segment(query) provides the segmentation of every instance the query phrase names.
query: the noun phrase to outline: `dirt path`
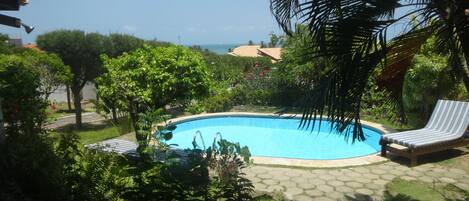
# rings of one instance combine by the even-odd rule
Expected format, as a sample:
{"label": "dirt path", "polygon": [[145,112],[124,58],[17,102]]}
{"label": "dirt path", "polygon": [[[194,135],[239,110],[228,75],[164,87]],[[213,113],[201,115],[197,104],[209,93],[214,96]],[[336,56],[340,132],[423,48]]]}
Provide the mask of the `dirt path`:
{"label": "dirt path", "polygon": [[[47,123],[44,127],[44,128],[49,129],[55,129],[75,124],[75,115],[72,115],[68,116],[62,117],[53,122],[49,123]],[[106,120],[103,116],[95,112],[88,112],[82,114],[82,123],[85,124],[98,125],[103,124],[107,121]]]}

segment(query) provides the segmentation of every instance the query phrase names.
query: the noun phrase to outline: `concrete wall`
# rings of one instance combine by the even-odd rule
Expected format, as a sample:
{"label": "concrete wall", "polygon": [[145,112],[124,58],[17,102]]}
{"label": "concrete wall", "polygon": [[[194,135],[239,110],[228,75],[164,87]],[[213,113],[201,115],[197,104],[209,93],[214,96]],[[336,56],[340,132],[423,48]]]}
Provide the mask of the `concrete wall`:
{"label": "concrete wall", "polygon": [[[84,100],[95,100],[96,98],[96,89],[93,83],[87,83],[83,89],[82,91]],[[50,95],[49,100],[53,100],[57,102],[65,102],[67,101],[67,97],[66,90],[65,86],[61,86],[63,87],[59,87],[55,92]],[[73,98],[72,101],[73,103]]]}

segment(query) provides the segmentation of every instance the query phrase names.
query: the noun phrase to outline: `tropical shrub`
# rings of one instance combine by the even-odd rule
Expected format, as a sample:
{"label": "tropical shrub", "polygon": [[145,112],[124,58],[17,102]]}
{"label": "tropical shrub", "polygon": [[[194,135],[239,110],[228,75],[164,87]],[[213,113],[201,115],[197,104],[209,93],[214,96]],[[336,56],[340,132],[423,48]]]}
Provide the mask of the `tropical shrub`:
{"label": "tropical shrub", "polygon": [[186,111],[192,114],[199,114],[204,112],[205,110],[204,105],[202,103],[198,102],[192,102],[187,106]]}
{"label": "tropical shrub", "polygon": [[35,67],[31,61],[15,55],[0,55],[0,97],[2,100],[0,106],[3,112],[3,121],[0,126],[5,127],[5,133],[1,133],[0,148],[2,154],[0,154],[0,197],[4,200],[63,200],[67,194],[64,193],[63,180],[60,163],[53,150],[51,141],[46,138],[46,132],[42,129],[42,125],[45,121],[45,110],[47,106],[47,102],[44,98],[44,91],[41,90],[41,74],[38,68]]}
{"label": "tropical shrub", "polygon": [[[28,135],[17,133],[17,135],[11,135],[7,137],[6,141],[0,144],[0,150],[2,154],[0,154],[0,194],[1,200],[9,201],[26,200],[58,200],[56,201],[66,200],[67,197],[66,188],[63,184],[65,182],[62,171],[62,167],[59,159],[55,154],[53,150],[52,142],[43,135],[37,133]],[[11,128],[8,133],[12,134],[14,132]]]}
{"label": "tropical shrub", "polygon": [[71,133],[61,135],[58,143],[56,147],[56,153],[62,163],[62,170],[64,178],[64,184],[69,200],[123,200],[123,196],[127,189],[133,186],[133,179],[130,173],[130,169],[125,158],[115,153],[110,153],[102,152],[96,149],[86,149],[79,143],[79,139],[77,135]]}
{"label": "tropical shrub", "polygon": [[230,110],[233,106],[232,98],[232,94],[228,91],[224,92],[226,93],[219,93],[204,100],[204,105],[205,111],[210,113],[217,112],[225,112]]}
{"label": "tropical shrub", "polygon": [[273,71],[272,78],[274,85],[271,89],[277,102],[277,104],[285,106],[297,106],[299,98],[303,96],[307,89],[315,86],[318,79],[325,71],[328,66],[324,60],[319,58],[313,59],[311,55],[312,52],[317,51],[318,47],[314,45],[313,40],[309,37],[310,33],[306,26],[298,25],[293,33],[289,36],[287,36],[283,46],[282,59],[277,66],[277,70]]}
{"label": "tropical shrub", "polygon": [[245,146],[241,147],[239,143],[234,143],[221,139],[219,141],[215,140],[210,148],[208,148],[206,152],[209,166],[215,172],[215,176],[212,179],[211,186],[209,190],[209,193],[212,200],[228,199],[229,200],[252,200],[252,195],[254,187],[251,181],[246,178],[242,170],[247,167],[246,165],[250,163],[250,154],[249,149]]}
{"label": "tropical shrub", "polygon": [[448,48],[443,45],[438,45],[436,37],[434,36],[428,39],[423,45],[419,53],[415,56],[405,77],[403,89],[403,101],[405,112],[416,114],[417,117],[425,121],[430,115],[437,100],[439,99],[468,100],[468,96],[461,81],[461,77],[458,73],[457,69],[453,64],[449,62]]}
{"label": "tropical shrub", "polygon": [[447,58],[435,55],[432,56],[416,55],[413,62],[411,69],[408,71],[404,85],[403,95],[405,107],[410,112],[419,112],[423,118],[428,118],[432,111],[437,100],[448,96],[455,87],[455,83],[452,78],[450,68],[447,68]]}
{"label": "tropical shrub", "polygon": [[14,55],[0,55],[0,92],[2,100],[1,105],[3,113],[6,132],[7,136],[22,135],[36,135],[44,132],[41,127],[46,118],[45,109],[48,103],[43,98],[44,92],[40,91],[41,85],[40,69],[34,67],[32,63],[22,57]]}

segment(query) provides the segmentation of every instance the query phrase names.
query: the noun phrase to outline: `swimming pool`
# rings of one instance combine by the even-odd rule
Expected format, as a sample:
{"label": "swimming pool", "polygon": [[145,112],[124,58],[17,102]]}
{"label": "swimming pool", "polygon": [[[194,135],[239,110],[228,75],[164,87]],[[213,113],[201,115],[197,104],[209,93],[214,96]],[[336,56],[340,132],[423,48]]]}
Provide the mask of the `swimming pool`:
{"label": "swimming pool", "polygon": [[177,126],[173,133],[173,138],[166,143],[171,144],[177,144],[179,149],[193,148],[192,142],[198,130],[202,136],[201,138],[197,133],[196,142],[201,148],[203,144],[210,146],[217,134],[220,133],[223,139],[233,142],[239,142],[241,146],[248,146],[253,156],[316,160],[328,160],[352,158],[369,155],[380,151],[379,140],[381,135],[378,131],[364,126],[364,131],[367,138],[365,141],[352,143],[345,140],[343,136],[330,131],[330,122],[323,121],[321,127],[316,126],[314,131],[307,129],[298,129],[300,118],[276,118],[272,116],[214,116],[210,117],[189,119],[179,122],[174,122]]}

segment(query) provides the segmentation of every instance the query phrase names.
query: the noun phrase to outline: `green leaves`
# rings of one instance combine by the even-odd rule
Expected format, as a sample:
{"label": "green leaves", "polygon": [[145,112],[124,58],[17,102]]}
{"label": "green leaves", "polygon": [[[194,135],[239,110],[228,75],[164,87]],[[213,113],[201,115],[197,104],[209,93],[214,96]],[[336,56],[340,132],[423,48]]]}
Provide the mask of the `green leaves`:
{"label": "green leaves", "polygon": [[40,90],[45,93],[46,98],[58,88],[59,86],[71,83],[72,75],[69,67],[64,64],[60,58],[56,55],[38,51],[36,50],[28,50],[20,54],[24,59],[32,64],[35,69],[37,69],[40,74],[41,80],[41,85]]}
{"label": "green leaves", "polygon": [[103,76],[98,79],[99,89],[100,96],[113,98],[115,100],[121,101],[131,97],[138,97],[140,103],[148,106],[151,108],[159,108],[174,100],[182,100],[195,98],[207,94],[208,90],[209,76],[204,62],[201,56],[184,47],[163,47],[153,48],[149,46],[145,47],[113,59],[107,57],[103,57],[104,65],[106,72]]}
{"label": "green leaves", "polygon": [[[166,105],[176,101],[185,101],[204,96],[208,94],[210,79],[205,63],[200,55],[186,48],[178,46],[162,47],[152,47],[147,45],[142,48],[115,58],[110,58],[106,56],[102,56],[105,72],[101,77],[97,78],[98,87],[98,93],[110,107],[114,107],[120,110],[130,112],[137,139],[140,145],[139,150],[146,150],[148,136],[153,134],[152,124],[162,122],[161,118],[157,121],[153,117],[161,117],[161,113],[160,109]],[[158,139],[170,139],[172,136],[172,132],[162,132]],[[159,112],[158,114],[152,112],[154,111]]]}
{"label": "green leaves", "polygon": [[37,135],[42,132],[41,127],[45,120],[45,108],[47,107],[47,103],[44,97],[46,95],[45,91],[40,90],[42,86],[41,79],[41,71],[30,61],[20,56],[10,55],[0,55],[0,93],[2,98],[3,98],[1,107],[3,112],[6,131],[8,135]]}

